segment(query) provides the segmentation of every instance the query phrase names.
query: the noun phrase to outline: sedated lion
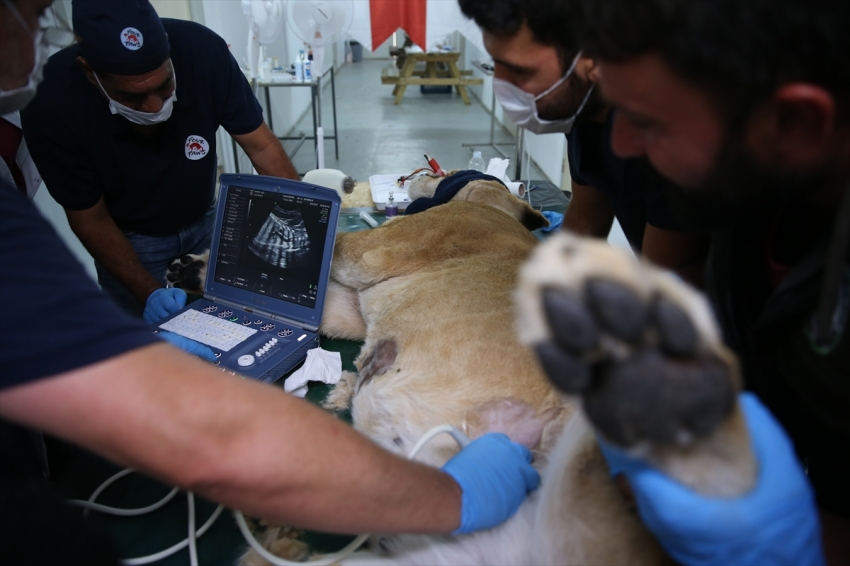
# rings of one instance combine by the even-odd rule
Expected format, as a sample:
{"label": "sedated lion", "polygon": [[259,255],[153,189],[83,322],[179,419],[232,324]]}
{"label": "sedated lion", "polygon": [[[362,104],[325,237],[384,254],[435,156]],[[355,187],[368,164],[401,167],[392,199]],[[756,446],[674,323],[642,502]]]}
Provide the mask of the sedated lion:
{"label": "sedated lion", "polygon": [[[327,400],[329,408],[351,408],[354,427],[387,449],[404,455],[430,427],[454,424],[471,438],[496,430],[531,448],[543,482],[509,521],[493,529],[461,536],[374,535],[370,548],[345,559],[343,564],[663,564],[671,561],[640,522],[633,505],[611,478],[594,434],[633,450],[683,483],[707,494],[732,496],[745,492],[754,484],[756,468],[742,414],[735,399],[741,384],[736,359],[723,345],[708,304],[702,295],[672,276],[596,240],[560,233],[541,243],[528,231],[547,224],[544,217],[496,183],[476,180],[460,190],[451,202],[415,215],[397,218],[374,230],[338,234],[321,332],[328,336],[365,342],[355,364],[359,372],[346,374]],[[449,437],[438,437],[418,458],[439,467],[459,449]],[[415,180],[411,195],[432,197],[441,179],[425,176]],[[242,559],[243,566],[265,563],[250,549]]]}

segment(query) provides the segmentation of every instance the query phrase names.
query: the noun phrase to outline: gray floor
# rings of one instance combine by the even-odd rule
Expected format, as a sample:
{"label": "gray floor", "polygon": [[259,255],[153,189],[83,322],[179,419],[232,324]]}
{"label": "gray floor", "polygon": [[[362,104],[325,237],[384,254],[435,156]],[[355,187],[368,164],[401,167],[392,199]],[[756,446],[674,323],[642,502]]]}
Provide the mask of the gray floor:
{"label": "gray floor", "polygon": [[[490,115],[474,96],[472,105],[466,106],[458,94],[421,94],[418,87],[408,87],[401,105],[394,106],[393,87],[380,83],[381,71],[391,61],[374,59],[346,65],[336,75],[337,115],[339,131],[339,160],[335,160],[333,141],[325,141],[326,167],[339,169],[359,181],[367,181],[370,175],[408,173],[427,165],[422,154],[429,153],[445,170],[466,168],[473,148],[462,147],[464,143],[479,143],[489,139]],[[312,142],[308,141],[295,154],[293,161],[298,171],[302,173],[316,167]],[[327,83],[324,93],[323,111],[326,136],[332,131],[331,90]],[[308,112],[295,127],[296,132],[312,133],[312,118]],[[486,163],[491,158],[501,156],[485,143],[480,149]],[[496,141],[513,141],[509,133],[498,128]],[[531,178],[545,180],[545,176],[532,163]],[[289,153],[296,147],[297,142],[287,141],[284,146]],[[511,155],[514,147],[502,147]]]}

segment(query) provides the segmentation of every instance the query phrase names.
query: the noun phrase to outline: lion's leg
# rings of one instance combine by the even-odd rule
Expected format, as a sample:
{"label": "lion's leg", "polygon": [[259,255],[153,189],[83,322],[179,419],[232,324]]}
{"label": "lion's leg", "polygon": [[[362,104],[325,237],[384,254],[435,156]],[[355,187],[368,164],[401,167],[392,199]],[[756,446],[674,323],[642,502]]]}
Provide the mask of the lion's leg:
{"label": "lion's leg", "polygon": [[428,244],[425,237],[411,241],[410,231],[419,221],[414,217],[400,217],[375,229],[337,234],[331,274],[333,280],[359,291],[394,277],[414,273],[428,263],[428,259],[423,259],[421,252]]}
{"label": "lion's leg", "polygon": [[331,279],[328,284],[326,297],[320,329],[321,334],[331,337],[359,341],[366,340],[366,325],[361,313],[358,292]]}
{"label": "lion's leg", "polygon": [[561,233],[541,245],[522,269],[517,296],[520,338],[534,347],[544,371],[560,389],[580,397],[587,415],[599,433],[613,443],[645,457],[681,481],[706,494],[733,496],[747,491],[755,481],[755,464],[743,418],[735,398],[741,383],[735,357],[722,343],[710,307],[701,295],[672,276],[640,262],[605,243]]}

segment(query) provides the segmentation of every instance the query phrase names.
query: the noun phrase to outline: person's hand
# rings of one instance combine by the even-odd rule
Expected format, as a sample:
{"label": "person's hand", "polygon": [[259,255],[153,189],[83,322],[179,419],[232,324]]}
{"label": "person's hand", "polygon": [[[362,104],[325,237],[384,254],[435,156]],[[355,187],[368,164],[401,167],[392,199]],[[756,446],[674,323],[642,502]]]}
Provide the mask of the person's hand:
{"label": "person's hand", "polygon": [[453,534],[467,533],[496,526],[512,516],[529,493],[540,485],[539,473],[530,465],[532,454],[527,448],[511,441],[505,434],[491,433],[474,440],[445,464],[442,470],[452,476],[462,489],[461,525]]}
{"label": "person's hand", "polygon": [[543,216],[550,222],[548,227],[541,228],[542,231],[547,232],[553,231],[558,229],[562,224],[565,215],[552,211],[542,211]]}
{"label": "person's hand", "polygon": [[207,361],[215,362],[216,358],[214,352],[207,346],[178,334],[171,332],[159,332],[157,335],[166,341],[179,348],[185,352],[199,357]]}
{"label": "person's hand", "polygon": [[759,467],[756,486],[748,493],[738,498],[710,498],[698,494],[641,461],[600,440],[600,446],[611,468],[612,475],[624,473],[631,482],[642,521],[657,537],[662,546],[675,561],[686,566],[726,564],[772,564],[821,565],[825,563],[821,546],[819,522],[813,493],[788,437],[769,412],[753,394],[742,394],[740,398]]}
{"label": "person's hand", "polygon": [[160,320],[182,308],[186,304],[187,296],[184,290],[177,288],[161,288],[156,290],[148,297],[143,314],[143,320],[149,324],[154,324]]}

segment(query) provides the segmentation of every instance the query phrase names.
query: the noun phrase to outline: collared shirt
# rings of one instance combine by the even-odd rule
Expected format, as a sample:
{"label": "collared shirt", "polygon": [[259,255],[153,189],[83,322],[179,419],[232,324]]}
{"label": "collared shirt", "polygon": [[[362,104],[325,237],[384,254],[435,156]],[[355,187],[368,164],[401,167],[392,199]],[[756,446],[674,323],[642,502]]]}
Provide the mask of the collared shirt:
{"label": "collared shirt", "polygon": [[255,131],[262,124],[262,110],[245,77],[223,39],[203,26],[189,21],[162,19],[168,34],[177,87],[177,98],[172,115],[149,136],[136,131],[125,118],[110,113],[107,100],[88,80],[76,61],[80,45],[73,45],[53,55],[45,66],[45,81],[39,86],[38,94],[23,113],[23,130],[32,155],[50,193],[63,207],[73,210],[83,210],[94,206],[102,196],[111,215],[120,229],[152,235],[168,234],[199,219],[209,209],[214,197],[216,166],[216,131],[220,125],[234,136]]}

